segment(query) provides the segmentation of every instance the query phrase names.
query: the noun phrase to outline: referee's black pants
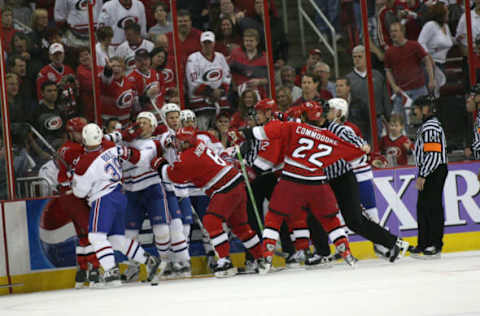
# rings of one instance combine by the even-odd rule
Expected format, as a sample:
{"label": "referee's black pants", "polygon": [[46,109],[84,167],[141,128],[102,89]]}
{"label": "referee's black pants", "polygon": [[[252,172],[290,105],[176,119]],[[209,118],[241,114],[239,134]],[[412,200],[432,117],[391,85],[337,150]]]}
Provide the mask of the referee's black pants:
{"label": "referee's black pants", "polygon": [[334,193],[342,215],[346,224],[351,230],[376,244],[380,244],[390,249],[394,247],[397,237],[389,232],[381,226],[364,216],[361,207],[359,190],[356,178],[352,171],[350,171],[342,175],[329,181],[329,183]]}
{"label": "referee's black pants", "polygon": [[444,224],[445,220],[444,209],[442,203],[442,198],[443,190],[447,175],[448,169],[446,164],[441,164],[437,169],[427,176],[425,181],[423,190],[418,192],[417,207],[418,237],[418,248],[423,250],[428,247],[434,246],[441,251],[443,244]]}

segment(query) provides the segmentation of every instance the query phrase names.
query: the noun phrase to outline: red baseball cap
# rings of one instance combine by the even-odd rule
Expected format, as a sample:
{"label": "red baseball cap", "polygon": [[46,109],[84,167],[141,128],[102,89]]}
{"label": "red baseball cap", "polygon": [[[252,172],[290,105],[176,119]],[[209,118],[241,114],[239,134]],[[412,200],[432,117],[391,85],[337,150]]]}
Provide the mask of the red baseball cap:
{"label": "red baseball cap", "polygon": [[317,48],[310,50],[309,55],[311,55],[316,54],[321,56],[322,54],[321,50]]}

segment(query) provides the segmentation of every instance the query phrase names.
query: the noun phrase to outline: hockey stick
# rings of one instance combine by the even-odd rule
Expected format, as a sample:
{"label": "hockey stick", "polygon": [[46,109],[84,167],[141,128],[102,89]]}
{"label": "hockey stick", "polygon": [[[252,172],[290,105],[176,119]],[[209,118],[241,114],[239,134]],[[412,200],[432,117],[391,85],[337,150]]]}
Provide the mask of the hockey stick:
{"label": "hockey stick", "polygon": [[41,134],[39,131],[34,128],[31,124],[27,123],[30,129],[45,146],[51,151],[52,155],[62,163],[64,164],[66,168],[70,169],[69,164],[68,165],[65,161],[58,153],[48,142]]}
{"label": "hockey stick", "polygon": [[250,199],[256,216],[258,226],[262,232],[264,228],[259,214],[254,195],[249,181],[244,161],[240,151],[239,145],[235,145],[235,147],[240,164],[241,168],[242,174],[244,178],[248,194]]}

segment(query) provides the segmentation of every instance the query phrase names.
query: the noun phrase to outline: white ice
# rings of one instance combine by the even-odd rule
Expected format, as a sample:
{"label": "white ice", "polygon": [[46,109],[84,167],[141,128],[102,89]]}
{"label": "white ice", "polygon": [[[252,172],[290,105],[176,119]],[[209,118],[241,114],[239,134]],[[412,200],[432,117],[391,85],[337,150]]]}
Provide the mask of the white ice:
{"label": "white ice", "polygon": [[184,315],[194,316],[201,315],[242,316],[285,315],[291,316],[310,315],[326,316],[331,315],[381,315],[392,316],[396,315],[463,316],[480,315],[480,252],[443,254],[442,259],[428,261],[403,258],[394,264],[379,260],[360,260],[356,269],[352,269],[342,263],[326,270],[287,270],[271,273],[265,276],[252,275],[221,279],[209,278],[166,281],[155,287],[143,284],[135,284],[112,289],[96,289],[68,290],[6,296],[0,297],[0,316],[23,315],[73,316],[98,315],[102,316],[137,315],[175,316]]}

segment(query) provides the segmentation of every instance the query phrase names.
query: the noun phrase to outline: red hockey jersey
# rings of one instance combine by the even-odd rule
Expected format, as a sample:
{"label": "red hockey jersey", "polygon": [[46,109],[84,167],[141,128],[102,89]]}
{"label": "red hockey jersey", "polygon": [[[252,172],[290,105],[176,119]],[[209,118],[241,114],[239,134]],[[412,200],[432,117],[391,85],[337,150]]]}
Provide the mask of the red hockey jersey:
{"label": "red hockey jersey", "polygon": [[257,155],[253,163],[254,166],[264,171],[278,170],[283,167],[283,164],[285,156],[286,147],[281,139],[273,139],[271,140],[265,140],[261,141]]}
{"label": "red hockey jersey", "polygon": [[[41,87],[43,83],[47,81],[51,81],[57,83],[59,83],[61,79],[65,76],[70,75],[75,75],[73,69],[66,65],[63,65],[63,67],[60,71],[50,63],[42,68],[38,74],[36,81],[37,91],[37,95],[39,100],[43,99],[43,96],[41,92]],[[71,95],[73,95],[73,91],[71,91]]]}
{"label": "red hockey jersey", "polygon": [[241,179],[239,171],[232,165],[226,162],[216,154],[202,141],[198,141],[197,145],[181,152],[179,158],[172,166],[168,166],[167,171],[168,177],[172,182],[183,183],[192,182],[196,186],[204,190],[207,195],[211,197],[216,193],[227,189],[231,187]]}
{"label": "red hockey jersey", "polygon": [[283,167],[282,175],[292,179],[307,181],[324,181],[326,178],[323,169],[340,159],[350,161],[360,157],[365,154],[361,149],[339,138],[335,135],[327,130],[303,123],[273,121],[262,127],[254,127],[253,133],[257,139],[264,140],[279,140],[284,144],[285,148],[284,169]]}
{"label": "red hockey jersey", "polygon": [[[63,161],[57,160],[57,164],[59,169],[59,172],[57,178],[59,185],[68,185],[73,175],[68,175],[68,170],[72,168],[74,164],[74,161],[84,153],[84,147],[79,143],[74,142],[70,140],[68,140],[59,148],[58,152]],[[67,165],[63,164],[64,161]]]}
{"label": "red hockey jersey", "polygon": [[[141,96],[145,95],[148,90],[155,85],[159,85],[159,94],[154,98],[158,108],[162,108],[164,101],[164,94],[165,90],[163,78],[163,75],[155,70],[150,70],[148,74],[144,74],[137,69],[135,69],[127,76],[127,80],[133,85],[135,92],[137,96]],[[149,103],[146,107],[142,108],[142,111],[149,111],[155,109]]]}
{"label": "red hockey jersey", "polygon": [[391,139],[389,135],[387,135],[381,138],[380,145],[380,150],[386,157],[389,162],[392,166],[400,165],[404,165],[408,164],[408,151],[412,149],[414,145],[407,136],[403,135],[400,136],[395,139]]}
{"label": "red hockey jersey", "polygon": [[124,77],[120,80],[113,79],[113,77],[107,78],[102,75],[101,85],[102,117],[103,120],[107,120],[111,118],[116,118],[124,125],[130,120],[130,113],[133,106],[134,105],[135,89],[134,85]]}

